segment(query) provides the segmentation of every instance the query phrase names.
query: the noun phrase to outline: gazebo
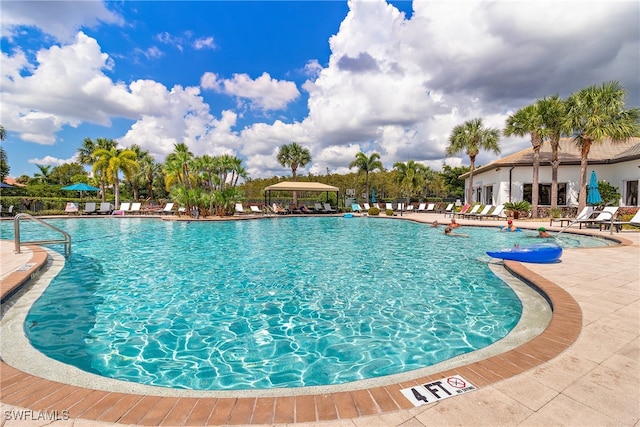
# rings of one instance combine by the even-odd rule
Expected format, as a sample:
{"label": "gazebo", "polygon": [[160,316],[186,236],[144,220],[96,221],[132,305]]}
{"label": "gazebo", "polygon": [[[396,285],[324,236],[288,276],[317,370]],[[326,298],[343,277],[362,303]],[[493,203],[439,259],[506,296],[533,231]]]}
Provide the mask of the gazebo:
{"label": "gazebo", "polygon": [[271,193],[274,191],[306,191],[323,193],[322,192],[336,192],[336,201],[339,201],[339,188],[325,184],[314,182],[301,182],[286,181],[268,186],[264,189],[265,193],[265,204],[270,205],[271,203]]}

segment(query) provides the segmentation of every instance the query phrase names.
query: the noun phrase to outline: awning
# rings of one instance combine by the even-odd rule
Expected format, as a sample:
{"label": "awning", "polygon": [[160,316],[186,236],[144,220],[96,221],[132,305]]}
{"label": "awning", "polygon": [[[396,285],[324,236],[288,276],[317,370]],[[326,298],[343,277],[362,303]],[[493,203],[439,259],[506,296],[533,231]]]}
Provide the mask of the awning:
{"label": "awning", "polygon": [[340,188],[316,182],[289,182],[285,181],[269,186],[264,189],[266,191],[295,191],[330,192],[338,192]]}

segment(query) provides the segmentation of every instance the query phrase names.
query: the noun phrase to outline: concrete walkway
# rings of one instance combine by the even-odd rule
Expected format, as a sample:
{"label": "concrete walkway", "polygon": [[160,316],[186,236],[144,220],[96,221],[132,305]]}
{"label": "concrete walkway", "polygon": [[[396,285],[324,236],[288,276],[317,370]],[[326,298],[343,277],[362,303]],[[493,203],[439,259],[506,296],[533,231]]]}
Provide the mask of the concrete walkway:
{"label": "concrete walkway", "polygon": [[[578,303],[582,311],[582,331],[574,344],[550,361],[508,379],[496,382],[471,393],[416,408],[327,422],[306,423],[298,425],[347,426],[403,426],[407,427],[463,425],[468,426],[547,426],[551,425],[584,426],[640,426],[640,231],[622,231],[611,236],[625,240],[625,245],[601,248],[565,250],[560,264],[526,264],[527,269],[565,289]],[[3,403],[1,426],[27,425],[39,426],[50,425],[110,425],[102,422],[79,419],[54,421],[32,419],[19,421],[13,418],[10,411],[19,409]],[[30,262],[32,254],[13,255],[13,246],[3,241],[0,245],[1,262],[0,279],[4,279],[17,269]],[[439,214],[409,214],[408,218],[426,222],[446,220]],[[547,222],[515,222],[518,227],[534,229],[542,225],[553,231]],[[498,222],[459,220],[464,225],[496,226]],[[609,232],[588,230],[586,232],[609,237]]]}

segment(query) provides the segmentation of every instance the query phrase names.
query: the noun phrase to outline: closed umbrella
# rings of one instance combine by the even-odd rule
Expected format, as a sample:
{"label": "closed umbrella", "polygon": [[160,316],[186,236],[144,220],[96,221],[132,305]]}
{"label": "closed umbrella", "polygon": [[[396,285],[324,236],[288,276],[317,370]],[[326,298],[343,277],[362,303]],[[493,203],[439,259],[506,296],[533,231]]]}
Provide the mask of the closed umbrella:
{"label": "closed umbrella", "polygon": [[597,177],[595,171],[592,172],[588,186],[587,193],[587,204],[594,205],[600,204],[602,200],[598,188],[598,184]]}
{"label": "closed umbrella", "polygon": [[89,185],[85,183],[77,183],[62,188],[62,190],[75,191],[80,191],[80,198],[82,198],[82,192],[85,191],[95,191],[96,193],[100,189]]}
{"label": "closed umbrella", "polygon": [[374,203],[376,202],[376,196],[375,189],[372,189],[371,192],[371,202]]}

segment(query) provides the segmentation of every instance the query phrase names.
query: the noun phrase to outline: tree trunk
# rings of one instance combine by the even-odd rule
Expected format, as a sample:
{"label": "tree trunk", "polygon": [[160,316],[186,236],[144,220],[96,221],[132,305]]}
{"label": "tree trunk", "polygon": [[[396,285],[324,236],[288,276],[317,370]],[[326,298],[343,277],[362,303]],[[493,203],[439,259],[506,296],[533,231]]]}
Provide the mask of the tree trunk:
{"label": "tree trunk", "polygon": [[466,203],[471,204],[473,203],[473,175],[475,167],[474,168],[475,162],[475,156],[471,157],[470,155],[470,162],[469,187],[467,191],[467,199]]}
{"label": "tree trunk", "polygon": [[537,218],[538,207],[539,199],[539,172],[540,152],[541,144],[536,141],[533,146],[533,171],[532,194],[532,218]]}
{"label": "tree trunk", "polygon": [[578,212],[581,212],[586,205],[587,193],[587,179],[588,157],[592,140],[584,138],[582,143],[581,152],[581,166],[580,183],[578,205]]}
{"label": "tree trunk", "polygon": [[558,170],[559,166],[558,151],[558,145],[552,142],[553,146],[552,147],[552,173],[551,196],[551,207],[553,208],[557,207],[558,191]]}

